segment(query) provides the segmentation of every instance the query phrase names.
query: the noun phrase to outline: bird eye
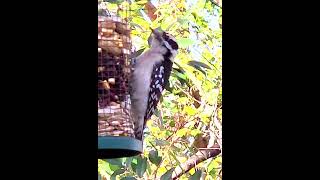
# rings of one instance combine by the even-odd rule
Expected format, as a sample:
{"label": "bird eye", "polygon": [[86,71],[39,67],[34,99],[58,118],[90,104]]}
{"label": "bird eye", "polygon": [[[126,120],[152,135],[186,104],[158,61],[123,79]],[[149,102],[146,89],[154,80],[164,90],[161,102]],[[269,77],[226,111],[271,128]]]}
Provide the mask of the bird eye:
{"label": "bird eye", "polygon": [[167,42],[169,39],[168,33],[164,32],[163,35],[163,40],[164,38]]}

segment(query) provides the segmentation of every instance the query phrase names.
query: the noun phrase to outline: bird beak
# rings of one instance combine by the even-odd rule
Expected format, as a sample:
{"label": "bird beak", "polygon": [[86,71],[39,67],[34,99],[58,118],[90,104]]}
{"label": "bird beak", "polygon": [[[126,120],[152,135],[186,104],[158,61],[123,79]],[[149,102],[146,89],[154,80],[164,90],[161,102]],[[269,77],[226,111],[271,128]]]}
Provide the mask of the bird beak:
{"label": "bird beak", "polygon": [[155,36],[160,38],[161,37],[161,33],[160,33],[158,28],[156,29],[152,29],[150,26],[150,29]]}

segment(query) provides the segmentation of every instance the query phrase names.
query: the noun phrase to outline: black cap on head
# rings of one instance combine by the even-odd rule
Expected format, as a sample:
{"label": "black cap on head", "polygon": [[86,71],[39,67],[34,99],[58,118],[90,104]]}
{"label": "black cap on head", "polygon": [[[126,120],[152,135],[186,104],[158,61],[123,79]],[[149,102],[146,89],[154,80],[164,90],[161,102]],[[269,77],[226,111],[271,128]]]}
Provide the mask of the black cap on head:
{"label": "black cap on head", "polygon": [[[171,47],[170,49],[177,50],[179,48],[177,43],[173,36],[165,32],[160,28],[162,27],[160,27],[153,29],[150,26],[150,30],[152,31],[152,33],[148,40],[149,45],[150,45],[152,40],[152,36],[160,42],[162,41],[166,41],[168,45],[172,46]],[[169,48],[168,46],[167,48]]]}

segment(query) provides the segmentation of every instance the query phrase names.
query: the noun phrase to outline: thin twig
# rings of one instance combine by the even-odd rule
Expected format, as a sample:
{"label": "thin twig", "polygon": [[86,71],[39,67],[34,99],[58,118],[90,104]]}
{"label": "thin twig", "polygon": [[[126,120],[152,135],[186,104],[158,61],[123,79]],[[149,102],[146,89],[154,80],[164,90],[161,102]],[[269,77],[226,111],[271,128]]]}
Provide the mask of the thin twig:
{"label": "thin twig", "polygon": [[177,87],[185,94],[189,97],[190,97],[195,101],[201,104],[201,105],[204,104],[200,101],[199,101],[189,94],[190,93],[186,91],[181,88],[180,86],[176,85],[176,87]]}

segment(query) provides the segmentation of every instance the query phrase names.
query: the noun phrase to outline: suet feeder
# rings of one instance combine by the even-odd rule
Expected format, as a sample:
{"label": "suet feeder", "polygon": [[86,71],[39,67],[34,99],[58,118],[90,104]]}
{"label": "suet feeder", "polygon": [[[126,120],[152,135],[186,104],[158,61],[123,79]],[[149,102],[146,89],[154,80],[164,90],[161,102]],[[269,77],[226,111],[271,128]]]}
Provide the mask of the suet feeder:
{"label": "suet feeder", "polygon": [[132,70],[130,56],[132,53],[132,44],[130,35],[131,31],[128,20],[130,2],[114,5],[111,7],[118,7],[115,9],[108,9],[108,2],[103,2],[106,6],[101,8],[101,3],[98,17],[98,158],[104,159],[113,158],[134,156],[140,154],[142,151],[142,142],[134,137],[133,123],[130,111],[129,81]]}

